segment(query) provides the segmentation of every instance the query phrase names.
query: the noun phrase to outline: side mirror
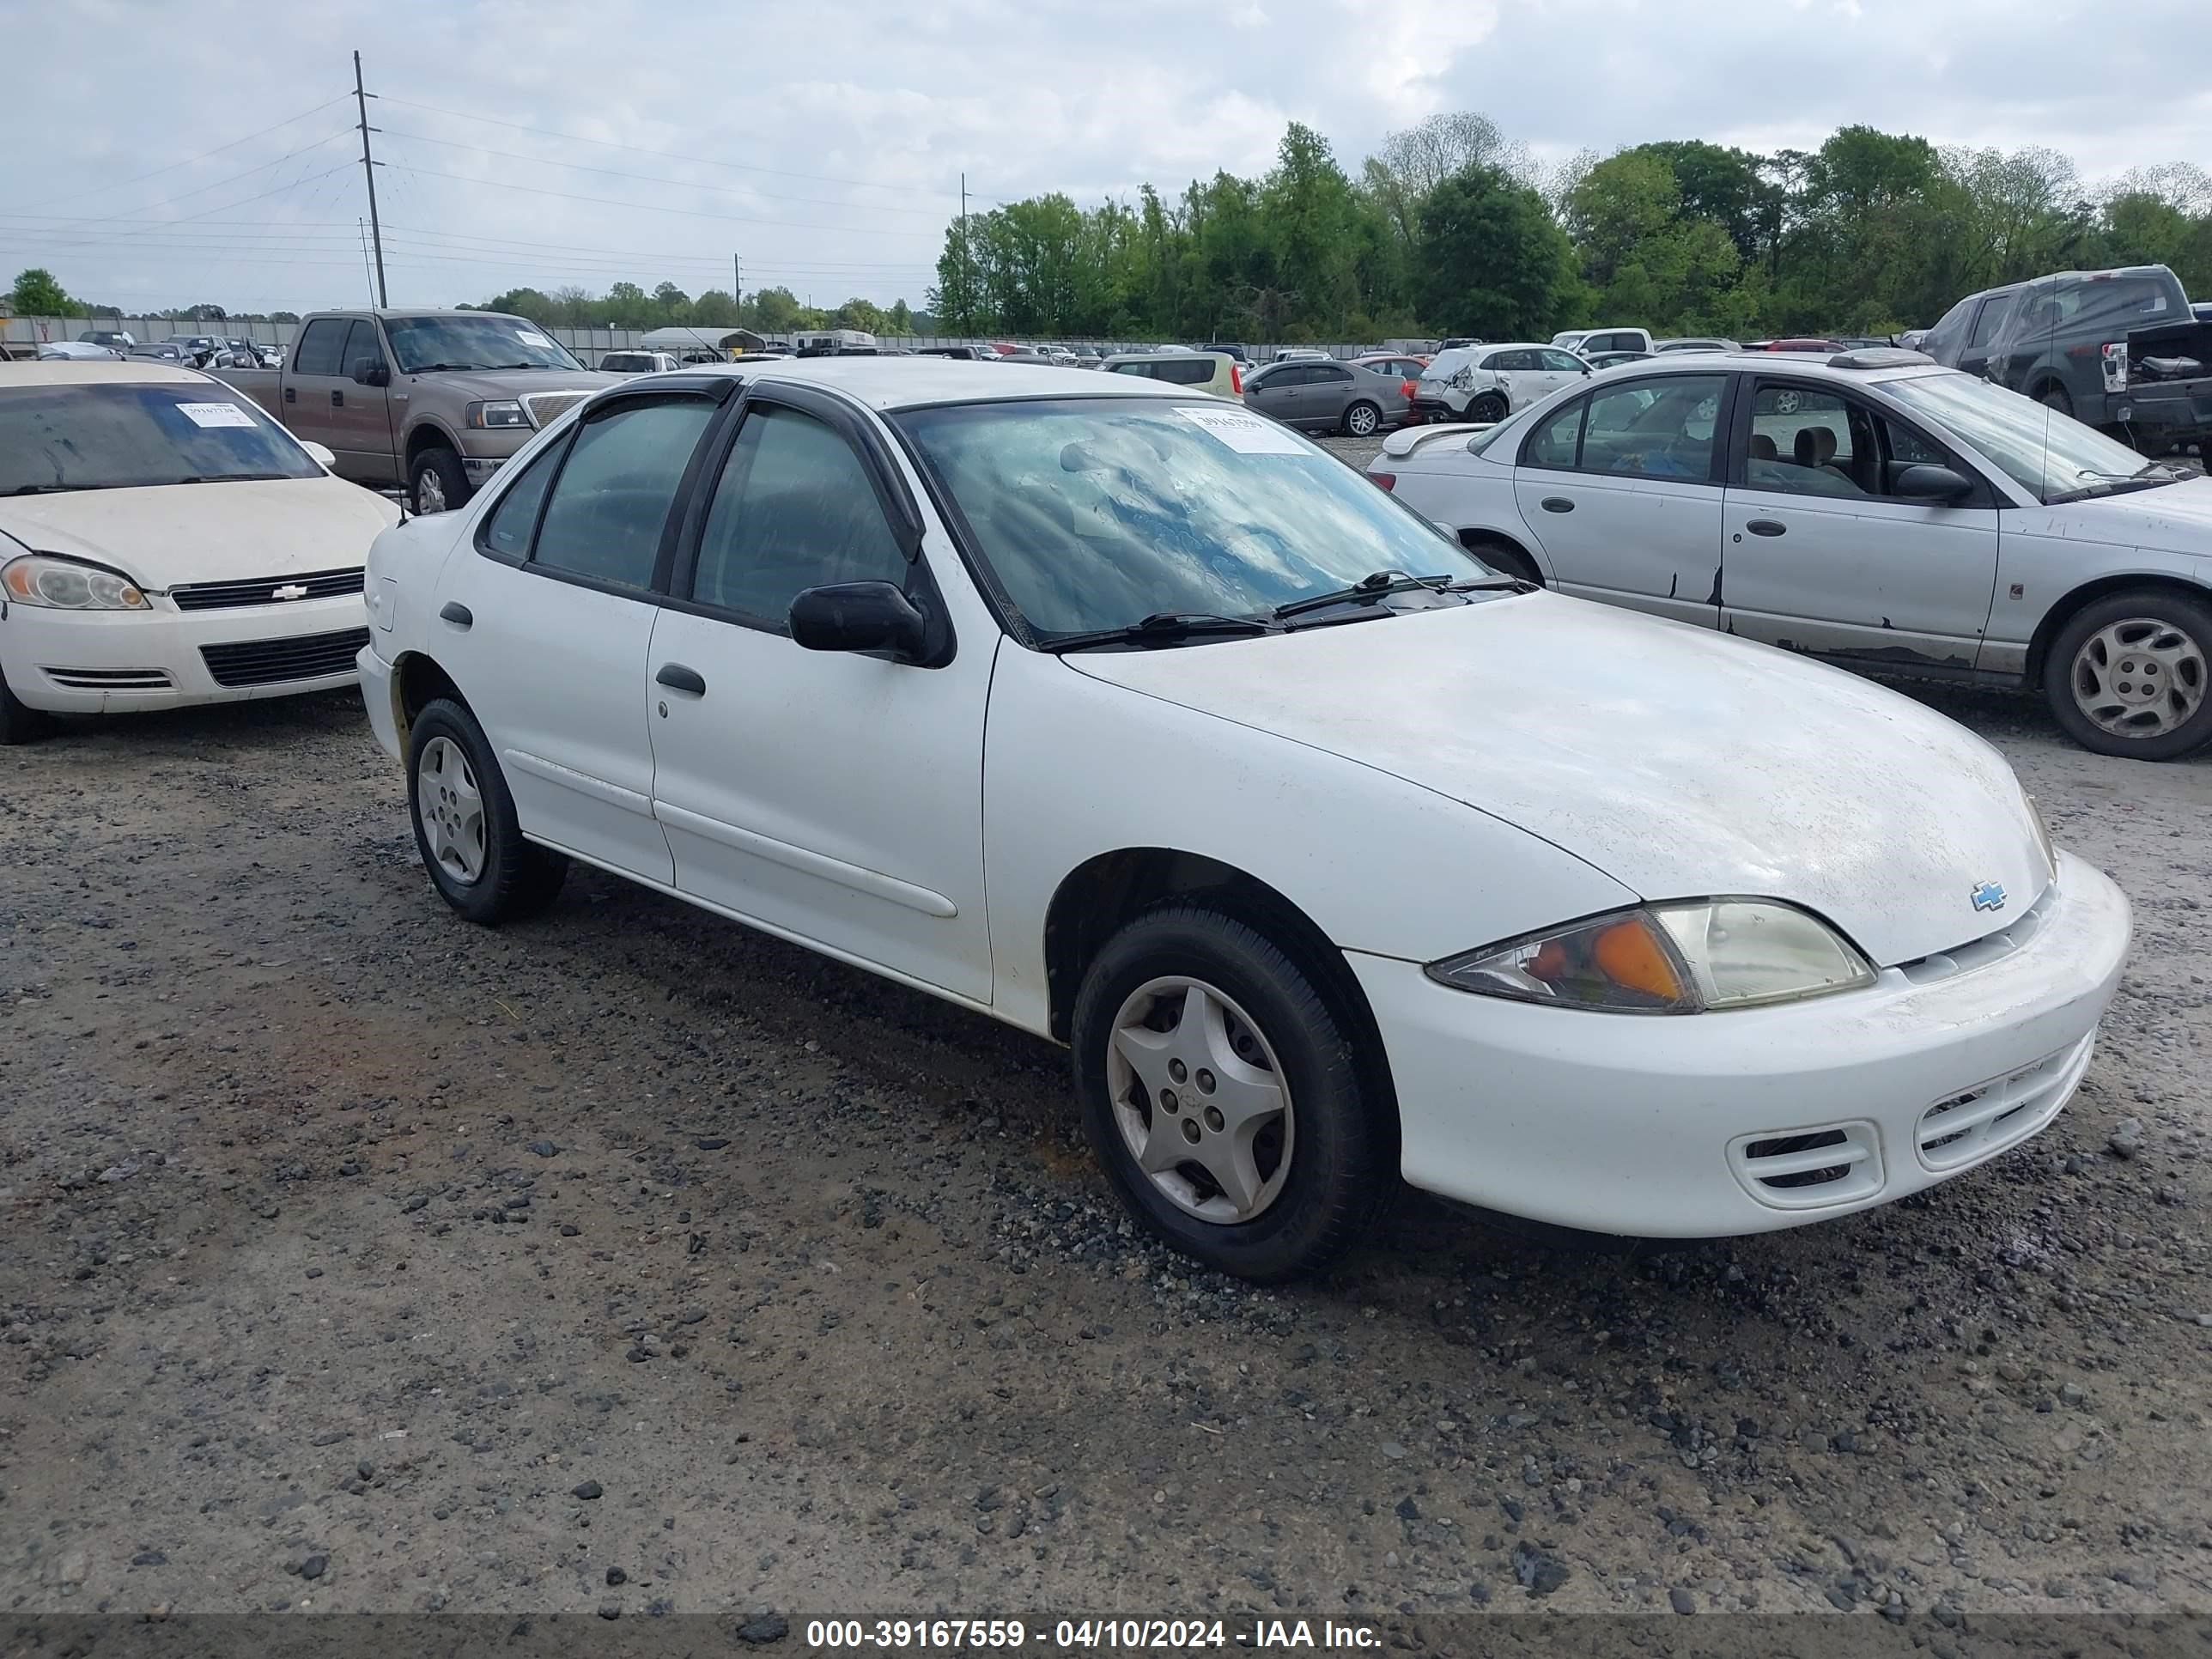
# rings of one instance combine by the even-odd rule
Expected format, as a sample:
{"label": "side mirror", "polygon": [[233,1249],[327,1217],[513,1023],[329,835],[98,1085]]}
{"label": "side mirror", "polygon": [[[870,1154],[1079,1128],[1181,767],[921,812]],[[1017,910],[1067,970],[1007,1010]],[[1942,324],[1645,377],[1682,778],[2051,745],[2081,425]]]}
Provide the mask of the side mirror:
{"label": "side mirror", "polygon": [[859,653],[884,653],[901,661],[916,661],[927,654],[928,629],[924,617],[896,585],[878,580],[823,586],[804,590],[793,599],[787,616],[793,642],[809,650]]}
{"label": "side mirror", "polygon": [[390,382],[390,371],[386,364],[374,359],[364,358],[355,361],[351,371],[351,379],[360,385],[373,387],[386,387]]}
{"label": "side mirror", "polygon": [[1585,377],[1590,376],[1594,372],[1593,366],[1586,362],[1581,366],[1581,374]]}
{"label": "side mirror", "polygon": [[1929,464],[1908,465],[1897,477],[1893,493],[1900,499],[1937,504],[1952,504],[1972,495],[1974,486],[1970,479],[1949,466]]}
{"label": "side mirror", "polygon": [[336,454],[331,448],[321,443],[307,440],[295,440],[309,457],[326,470],[334,469]]}

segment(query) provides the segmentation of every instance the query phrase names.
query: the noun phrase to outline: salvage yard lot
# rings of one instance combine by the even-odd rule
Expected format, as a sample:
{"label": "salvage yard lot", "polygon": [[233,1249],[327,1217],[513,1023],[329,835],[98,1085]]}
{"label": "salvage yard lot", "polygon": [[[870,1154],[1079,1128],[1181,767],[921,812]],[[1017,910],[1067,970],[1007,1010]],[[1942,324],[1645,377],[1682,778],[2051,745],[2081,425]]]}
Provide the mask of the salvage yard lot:
{"label": "salvage yard lot", "polygon": [[1922,1198],[1813,1230],[1667,1251],[1577,1252],[1497,1231],[1444,1205],[1406,1194],[1374,1240],[1319,1283],[1273,1292],[1194,1273],[1133,1231],[1079,1144],[1063,1054],[1030,1038],[586,871],[546,919],[493,933],[459,923],[428,890],[409,835],[403,786],[347,695],[81,726],[0,764],[0,1571],[17,1609],[757,1609],[803,1618],[848,1612],[1291,1611],[1310,1617],[1523,1607],[1666,1609],[2212,1607],[2205,1070],[2212,762],[2149,768],[2075,750],[2028,700],[1920,689],[2003,748],[2069,847],[2112,872],[2137,908],[2135,957],[2082,1093],[2041,1138]]}

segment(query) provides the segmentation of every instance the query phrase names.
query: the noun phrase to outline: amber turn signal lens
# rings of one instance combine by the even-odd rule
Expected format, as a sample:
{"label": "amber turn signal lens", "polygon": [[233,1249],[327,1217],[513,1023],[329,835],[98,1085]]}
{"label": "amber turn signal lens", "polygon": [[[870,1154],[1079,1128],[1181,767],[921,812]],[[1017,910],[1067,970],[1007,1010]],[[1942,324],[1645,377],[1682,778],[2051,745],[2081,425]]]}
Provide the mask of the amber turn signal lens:
{"label": "amber turn signal lens", "polygon": [[1668,956],[1642,917],[1631,917],[1603,930],[1594,941],[1593,958],[1599,969],[1615,983],[1670,1003],[1681,1000],[1683,988]]}

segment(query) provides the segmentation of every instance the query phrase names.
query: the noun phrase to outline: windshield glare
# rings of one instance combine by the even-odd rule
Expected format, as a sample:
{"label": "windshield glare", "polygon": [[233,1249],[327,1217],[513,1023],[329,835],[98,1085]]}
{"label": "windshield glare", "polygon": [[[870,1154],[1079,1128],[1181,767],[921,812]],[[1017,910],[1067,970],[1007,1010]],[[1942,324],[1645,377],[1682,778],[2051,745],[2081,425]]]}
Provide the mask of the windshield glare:
{"label": "windshield glare", "polygon": [[1901,403],[1970,444],[2035,497],[2047,504],[2100,492],[2145,470],[2145,459],[2135,451],[2077,421],[2024,395],[1960,373],[1929,374],[1889,381],[1884,388]]}
{"label": "windshield glare", "polygon": [[100,384],[0,387],[0,496],[39,489],[103,489],[160,486],[185,481],[260,477],[311,478],[323,474],[287,433],[242,396],[216,384],[132,385]]}
{"label": "windshield glare", "polygon": [[1469,555],[1352,469],[1286,428],[1223,402],[1104,398],[960,406],[908,412],[897,421],[959,507],[1006,593],[1041,637],[1127,627],[1155,614],[1268,615],[1277,605],[1351,586],[1378,570],[1471,580],[1490,574]]}
{"label": "windshield glare", "polygon": [[534,368],[580,370],[581,365],[563,348],[536,325],[517,317],[487,313],[480,315],[448,315],[386,319],[385,327],[393,353],[403,373],[421,373],[440,365],[454,369]]}

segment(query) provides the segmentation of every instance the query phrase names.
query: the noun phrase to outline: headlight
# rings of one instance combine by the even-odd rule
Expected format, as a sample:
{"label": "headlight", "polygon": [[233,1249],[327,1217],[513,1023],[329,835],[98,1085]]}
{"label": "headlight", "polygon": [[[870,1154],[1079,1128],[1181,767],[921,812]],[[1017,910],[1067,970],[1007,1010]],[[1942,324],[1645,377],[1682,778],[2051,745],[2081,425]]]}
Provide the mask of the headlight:
{"label": "headlight", "polygon": [[1793,906],[1768,899],[1727,898],[1656,905],[1609,915],[1428,964],[1430,976],[1454,988],[1564,1007],[1638,1013],[1692,1013],[1791,1000],[1863,987],[1875,981],[1875,970],[1847,941],[1816,917]]}
{"label": "headlight", "polygon": [[142,611],[152,609],[143,592],[130,580],[114,572],[51,554],[35,553],[15,559],[0,570],[0,592],[10,602],[33,606],[76,611]]}
{"label": "headlight", "polygon": [[2039,847],[2051,876],[2055,880],[2058,872],[2057,854],[2047,821],[2036,798],[2032,795],[2023,795],[2034,829]]}
{"label": "headlight", "polygon": [[477,428],[527,428],[530,423],[520,403],[511,401],[473,402],[466,405],[465,415],[467,425]]}

